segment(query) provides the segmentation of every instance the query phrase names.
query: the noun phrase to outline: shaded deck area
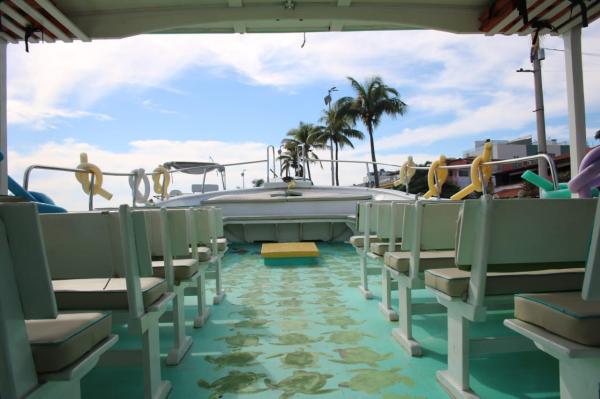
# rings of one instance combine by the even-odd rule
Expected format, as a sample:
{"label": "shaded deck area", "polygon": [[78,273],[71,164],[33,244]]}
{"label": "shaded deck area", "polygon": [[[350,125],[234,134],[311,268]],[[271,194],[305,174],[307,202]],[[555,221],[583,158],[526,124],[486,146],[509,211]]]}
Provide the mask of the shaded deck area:
{"label": "shaded deck area", "polygon": [[[193,337],[194,344],[186,359],[177,367],[162,366],[163,376],[174,384],[171,398],[370,398],[403,399],[442,398],[448,397],[435,381],[435,371],[446,368],[446,314],[417,316],[414,327],[414,334],[424,347],[423,358],[411,358],[402,351],[392,337],[390,332],[397,324],[385,320],[378,309],[380,275],[369,276],[375,299],[366,302],[358,293],[359,275],[358,257],[351,245],[327,243],[318,245],[321,253],[319,266],[268,267],[263,265],[259,245],[232,245],[224,260],[224,287],[227,293],[226,302],[213,307],[210,321],[201,329],[193,329],[190,321],[187,333]],[[518,354],[504,354],[472,359],[472,387],[483,398],[558,398],[558,361],[540,351]],[[132,367],[98,367],[82,381],[82,396],[88,398],[135,398],[143,396],[141,369]],[[502,320],[512,316],[510,312],[493,312],[488,321],[472,328],[472,336],[508,335],[512,332],[502,325]],[[172,341],[171,328],[166,325],[161,330],[161,352],[165,357]],[[136,338],[122,337],[117,346],[125,348],[138,344]],[[186,311],[193,315],[195,298],[190,297]],[[423,290],[417,293],[422,300],[434,300]]]}

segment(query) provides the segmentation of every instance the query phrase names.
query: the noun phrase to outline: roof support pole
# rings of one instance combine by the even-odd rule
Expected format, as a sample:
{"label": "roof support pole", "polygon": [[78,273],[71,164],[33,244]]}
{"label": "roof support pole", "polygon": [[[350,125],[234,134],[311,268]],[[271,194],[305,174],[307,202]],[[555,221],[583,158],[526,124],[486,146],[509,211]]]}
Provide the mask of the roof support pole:
{"label": "roof support pole", "polygon": [[7,141],[7,42],[1,39],[0,40],[0,150],[4,155],[4,160],[0,162],[0,195],[6,195],[8,192],[8,164]]}
{"label": "roof support pole", "polygon": [[569,124],[570,152],[571,176],[574,177],[579,171],[579,166],[585,154],[587,145],[586,140],[586,133],[585,110],[583,78],[581,43],[581,26],[577,26],[564,33],[563,36],[565,52],[567,97]]}

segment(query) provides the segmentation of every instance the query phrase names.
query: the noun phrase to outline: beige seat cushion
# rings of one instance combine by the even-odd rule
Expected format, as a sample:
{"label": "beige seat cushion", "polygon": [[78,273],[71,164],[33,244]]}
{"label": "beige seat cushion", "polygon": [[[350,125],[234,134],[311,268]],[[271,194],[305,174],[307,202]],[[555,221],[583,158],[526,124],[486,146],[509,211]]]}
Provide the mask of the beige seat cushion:
{"label": "beige seat cushion", "polygon": [[85,354],[111,334],[111,315],[103,313],[61,313],[56,319],[26,320],[26,327],[37,372],[42,373],[56,372],[79,360]]}
{"label": "beige seat cushion", "polygon": [[[128,304],[126,284],[125,278],[111,278],[110,281],[106,278],[95,278],[93,279],[78,279],[56,280],[52,282],[58,307],[59,309],[72,310],[83,310],[128,309]],[[141,289],[144,307],[146,308],[158,300],[166,291],[166,281],[161,278],[155,277],[140,278]]]}
{"label": "beige seat cushion", "polygon": [[[389,246],[389,242],[373,242],[371,243],[370,244],[370,252],[374,253],[378,255],[383,256],[388,250]],[[401,241],[397,241],[396,244],[396,250],[400,249],[401,245]]]}
{"label": "beige seat cushion", "polygon": [[[193,259],[174,259],[173,262],[174,278],[177,283],[183,280],[189,279],[192,276],[199,270],[199,265],[197,260]],[[152,261],[153,273],[155,277],[165,278],[165,274],[164,261]]]}
{"label": "beige seat cushion", "polygon": [[[512,273],[487,273],[486,295],[502,295],[531,292],[551,292],[580,290],[583,282],[584,268],[546,270]],[[426,286],[442,292],[452,297],[467,297],[470,273],[456,268],[447,268],[448,269],[425,270],[425,282]]]}
{"label": "beige seat cushion", "polygon": [[[204,262],[209,261],[212,255],[212,252],[210,248],[205,246],[200,246],[200,244],[197,248],[198,254],[198,261],[200,262]],[[190,247],[189,253],[191,256],[191,249]],[[159,259],[154,259],[157,260],[161,260]]]}
{"label": "beige seat cushion", "polygon": [[227,239],[223,237],[224,238],[218,238],[217,241],[217,248],[219,252],[221,252],[226,251],[227,247]]}
{"label": "beige seat cushion", "polygon": [[[443,251],[421,251],[420,254],[419,271],[423,272],[424,271],[430,269],[448,268],[454,266],[455,251],[451,250],[445,250]],[[406,252],[387,252],[384,256],[384,263],[385,265],[402,273],[408,273],[410,262],[410,252],[404,251]]]}
{"label": "beige seat cushion", "polygon": [[568,292],[529,294],[523,294],[515,296],[515,318],[536,325],[562,337],[581,344],[591,346],[600,346],[600,302],[584,301],[581,297],[581,291]]}
{"label": "beige seat cushion", "polygon": [[[358,235],[356,236],[352,236],[349,241],[351,245],[352,245],[357,248],[363,248],[364,246],[364,235]],[[375,235],[371,235],[370,238],[370,242],[377,242],[382,241]]]}

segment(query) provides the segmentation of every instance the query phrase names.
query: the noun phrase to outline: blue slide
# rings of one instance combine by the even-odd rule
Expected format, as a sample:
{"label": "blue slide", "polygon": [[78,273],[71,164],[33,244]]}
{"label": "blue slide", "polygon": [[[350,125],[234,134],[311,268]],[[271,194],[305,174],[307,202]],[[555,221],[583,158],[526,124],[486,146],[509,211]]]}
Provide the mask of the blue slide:
{"label": "blue slide", "polygon": [[[26,201],[36,203],[39,213],[63,213],[67,212],[64,208],[57,206],[50,197],[43,193],[25,190],[22,186],[9,176],[8,177],[8,189],[14,196],[23,198]],[[5,159],[2,152],[0,152],[0,162]]]}

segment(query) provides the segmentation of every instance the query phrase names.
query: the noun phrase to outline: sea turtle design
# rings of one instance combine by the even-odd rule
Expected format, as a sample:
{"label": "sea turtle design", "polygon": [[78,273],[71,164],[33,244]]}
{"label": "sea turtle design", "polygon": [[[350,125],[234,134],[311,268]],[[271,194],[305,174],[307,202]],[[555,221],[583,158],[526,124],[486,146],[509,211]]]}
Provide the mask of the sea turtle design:
{"label": "sea turtle design", "polygon": [[304,334],[298,333],[291,333],[277,336],[278,342],[274,345],[303,345],[307,344],[314,343],[321,341],[321,338],[312,338]]}
{"label": "sea turtle design", "polygon": [[341,360],[332,360],[333,362],[345,364],[366,364],[373,367],[377,367],[376,362],[387,359],[391,356],[391,353],[381,354],[377,353],[366,347],[354,347],[352,348],[348,348],[338,349],[334,350],[341,356]]}
{"label": "sea turtle design", "polygon": [[264,326],[270,322],[269,320],[261,319],[247,319],[249,320],[245,320],[234,323],[233,326],[237,328],[259,329],[267,328]]}
{"label": "sea turtle design", "polygon": [[276,323],[283,329],[288,330],[303,330],[307,328],[308,328],[308,322],[303,320],[281,320]]}
{"label": "sea turtle design", "polygon": [[324,394],[334,392],[334,389],[322,389],[327,384],[327,380],[334,376],[329,374],[323,374],[316,372],[309,372],[301,370],[295,370],[292,376],[286,378],[277,383],[267,378],[264,381],[267,387],[271,389],[278,389],[283,391],[279,399],[287,399],[292,397],[297,394],[316,395]]}
{"label": "sea turtle design", "polygon": [[265,306],[270,305],[274,302],[268,302],[266,301],[262,298],[252,298],[250,299],[244,300],[243,303],[244,305],[253,306]]}
{"label": "sea turtle design", "polygon": [[230,367],[242,367],[251,366],[257,364],[255,361],[259,355],[263,354],[259,352],[234,352],[216,356],[206,356],[205,360],[217,366],[217,368]]}
{"label": "sea turtle design", "polygon": [[322,282],[315,282],[313,285],[314,288],[321,288],[319,289],[332,288],[336,286],[330,282],[326,281]]}
{"label": "sea turtle design", "polygon": [[243,334],[239,332],[235,335],[216,338],[215,340],[225,340],[228,346],[234,348],[238,348],[248,346],[255,346],[260,345],[260,335],[254,334]]}
{"label": "sea turtle design", "polygon": [[284,317],[291,316],[295,316],[304,315],[306,310],[300,307],[290,307],[292,308],[287,308],[279,310],[279,314]]}
{"label": "sea turtle design", "polygon": [[345,306],[323,306],[325,307],[320,307],[318,310],[319,313],[329,315],[342,315],[350,311],[357,311],[357,309],[353,308],[349,308]]}
{"label": "sea turtle design", "polygon": [[232,312],[229,314],[230,316],[235,313],[236,313],[244,317],[251,318],[261,317],[270,315],[269,314],[269,313],[263,310],[256,309],[252,308],[249,308],[238,311]]}
{"label": "sea turtle design", "polygon": [[286,297],[291,298],[295,298],[303,294],[299,291],[285,290],[281,290],[279,291],[272,292],[272,294],[277,296],[285,298]]}
{"label": "sea turtle design", "polygon": [[209,398],[211,399],[221,398],[223,394],[228,393],[236,394],[243,393],[249,394],[263,392],[267,390],[267,388],[261,387],[257,384],[262,378],[266,377],[266,374],[250,372],[242,372],[235,370],[231,370],[227,376],[218,379],[209,384],[206,380],[199,379],[197,383],[202,388],[214,390]]}
{"label": "sea turtle design", "polygon": [[325,323],[321,323],[323,324],[337,326],[342,327],[340,328],[345,329],[349,326],[363,324],[363,321],[359,321],[355,320],[349,316],[337,316],[325,315]]}
{"label": "sea turtle design", "polygon": [[297,307],[302,305],[303,303],[303,301],[296,298],[291,298],[293,299],[288,299],[280,300],[276,303],[280,306],[287,307]]}
{"label": "sea turtle design", "polygon": [[289,368],[309,368],[318,366],[319,357],[317,353],[313,352],[307,352],[302,348],[296,351],[283,354],[279,354],[271,356],[268,358],[282,357],[282,363],[284,367]]}
{"label": "sea turtle design", "polygon": [[365,369],[361,370],[352,370],[356,373],[349,381],[340,383],[339,387],[348,387],[355,391],[361,391],[370,394],[374,394],[379,393],[383,389],[401,382],[410,386],[414,386],[414,382],[411,378],[399,375],[400,368],[388,370]]}
{"label": "sea turtle design", "polygon": [[333,343],[342,345],[343,344],[350,345],[355,344],[359,341],[365,337],[374,337],[371,335],[367,334],[356,331],[335,331],[330,334],[328,341]]}

